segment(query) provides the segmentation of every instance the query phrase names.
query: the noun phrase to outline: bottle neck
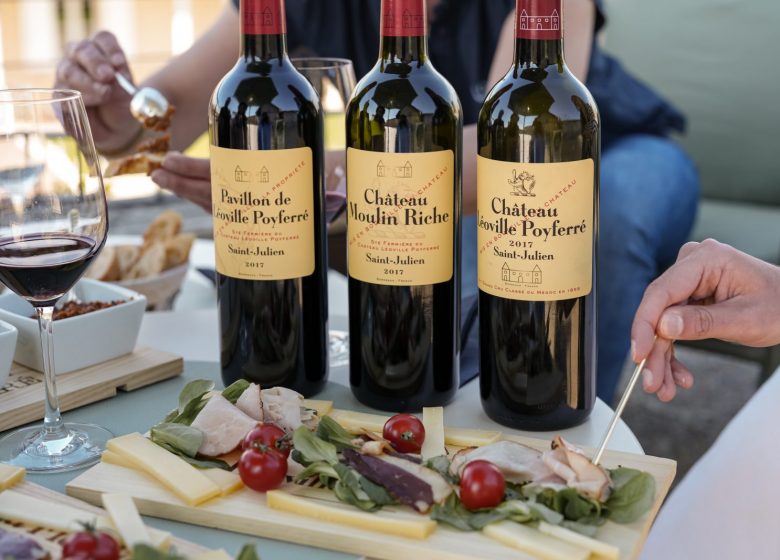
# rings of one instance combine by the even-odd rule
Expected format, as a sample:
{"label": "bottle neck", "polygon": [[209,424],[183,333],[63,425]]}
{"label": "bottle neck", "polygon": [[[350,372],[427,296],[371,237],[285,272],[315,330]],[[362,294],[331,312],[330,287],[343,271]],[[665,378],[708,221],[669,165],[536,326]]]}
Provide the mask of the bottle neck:
{"label": "bottle neck", "polygon": [[516,36],[515,65],[523,67],[546,67],[551,65],[564,66],[563,35],[563,19],[562,0],[517,0],[516,15]]}
{"label": "bottle neck", "polygon": [[428,58],[428,29],[426,0],[382,0],[381,9],[381,32],[380,59],[386,63],[409,63],[413,62],[424,63]]}
{"label": "bottle neck", "polygon": [[286,22],[284,0],[240,0],[241,53],[244,60],[260,60],[265,61],[277,59],[287,59]]}

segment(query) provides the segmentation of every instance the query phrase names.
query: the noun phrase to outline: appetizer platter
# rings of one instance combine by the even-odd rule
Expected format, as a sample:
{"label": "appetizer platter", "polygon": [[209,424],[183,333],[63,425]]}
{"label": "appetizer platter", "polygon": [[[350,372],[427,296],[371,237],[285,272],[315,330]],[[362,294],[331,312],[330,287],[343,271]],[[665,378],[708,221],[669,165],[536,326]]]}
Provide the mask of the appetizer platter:
{"label": "appetizer platter", "polygon": [[442,408],[424,409],[422,420],[408,414],[388,417],[334,409],[331,402],[305,400],[295,392],[279,388],[264,389],[241,380],[220,392],[208,381],[192,381],[182,390],[177,407],[145,434],[135,433],[111,439],[102,461],[67,485],[67,494],[98,505],[106,492],[130,494],[142,514],[378,558],[421,557],[436,559],[506,558],[529,559],[636,558],[674,477],[676,464],[671,460],[621,453],[607,453],[603,467],[592,465],[586,453],[557,436],[553,442],[506,436],[499,432],[446,428]]}
{"label": "appetizer platter", "polygon": [[[186,558],[193,560],[231,560],[224,551],[213,551],[196,544],[173,537],[170,533],[146,527],[131,498],[123,494],[105,495],[99,508],[24,480],[24,469],[0,464],[0,557],[21,560],[57,560],[61,558],[116,560],[182,560]],[[252,556],[248,554],[245,558],[249,560]]]}

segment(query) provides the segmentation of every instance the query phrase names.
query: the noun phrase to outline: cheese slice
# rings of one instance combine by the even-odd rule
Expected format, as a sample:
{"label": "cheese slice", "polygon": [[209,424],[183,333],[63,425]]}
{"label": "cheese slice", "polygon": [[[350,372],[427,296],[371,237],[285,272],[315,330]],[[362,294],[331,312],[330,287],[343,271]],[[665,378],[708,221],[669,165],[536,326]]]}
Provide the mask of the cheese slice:
{"label": "cheese slice", "polygon": [[49,500],[45,500],[24,494],[14,490],[5,490],[0,495],[0,519],[25,523],[38,527],[46,528],[64,532],[72,532],[80,529],[83,523],[97,525],[99,516],[77,508]]}
{"label": "cheese slice", "polygon": [[444,409],[441,407],[425,407],[423,410],[423,423],[425,430],[425,438],[421,449],[421,453],[423,461],[429,460],[435,457],[446,455],[444,424]]}
{"label": "cheese slice", "polygon": [[0,463],[0,491],[10,488],[23,480],[26,472],[26,470],[22,467],[5,464]]}
{"label": "cheese slice", "polygon": [[125,494],[115,494],[107,493],[102,495],[102,501],[104,508],[108,514],[112,524],[115,529],[119,534],[126,547],[130,550],[135,546],[139,544],[145,544],[154,546],[150,533],[144,523],[131,497]]}
{"label": "cheese slice", "polygon": [[221,495],[221,490],[216,484],[197,469],[175,455],[165,450],[138,433],[132,433],[108,441],[107,446],[108,450],[123,456],[139,466],[145,472],[161,483],[189,505],[196,506],[210,499]]}
{"label": "cheese slice", "polygon": [[333,402],[331,401],[317,400],[305,399],[302,406],[306,408],[311,409],[316,411],[319,417],[322,417],[330,414],[333,409]]}
{"label": "cheese slice", "polygon": [[436,529],[436,522],[426,517],[410,512],[393,512],[384,510],[374,513],[370,513],[359,510],[350,505],[319,500],[296,495],[280,490],[273,490],[266,493],[267,505],[272,509],[288,512],[325,521],[407,538],[425,539]]}
{"label": "cheese slice", "polygon": [[562,527],[544,522],[540,522],[538,528],[540,532],[577,546],[588,549],[595,558],[607,560],[619,560],[620,555],[620,551],[618,547],[612,545]]}
{"label": "cheese slice", "polygon": [[590,556],[590,551],[584,548],[570,544],[541,533],[534,529],[521,524],[510,521],[505,521],[486,526],[481,532],[487,536],[508,546],[530,554],[544,560],[588,560]]}
{"label": "cheese slice", "polygon": [[102,462],[136,470],[142,470],[139,465],[129,458],[109,450],[105,450],[102,454],[101,459]]}
{"label": "cheese slice", "polygon": [[219,487],[223,497],[231,494],[243,488],[244,485],[238,473],[234,471],[227,471],[223,469],[215,468],[202,470],[201,472]]}
{"label": "cheese slice", "polygon": [[193,557],[192,560],[235,560],[225,550],[220,549],[206,552]]}
{"label": "cheese slice", "polygon": [[468,447],[482,447],[494,443],[500,439],[502,435],[500,431],[493,431],[473,429],[445,427],[444,431],[446,444],[450,446],[463,448]]}

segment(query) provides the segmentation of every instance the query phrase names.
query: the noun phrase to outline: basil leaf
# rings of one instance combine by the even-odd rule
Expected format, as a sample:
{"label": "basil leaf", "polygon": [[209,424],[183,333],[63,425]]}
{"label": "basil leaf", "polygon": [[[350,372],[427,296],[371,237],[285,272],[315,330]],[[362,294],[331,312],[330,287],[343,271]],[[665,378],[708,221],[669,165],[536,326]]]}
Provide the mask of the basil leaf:
{"label": "basil leaf", "polygon": [[339,477],[337,473],[331,465],[325,462],[316,462],[309,465],[300,473],[294,479],[299,482],[306,480],[314,476],[320,476],[320,481],[324,475],[324,477],[337,480]]}
{"label": "basil leaf", "polygon": [[382,486],[373,482],[364,476],[359,475],[359,483],[360,487],[365,493],[371,501],[375,502],[378,506],[393,505],[397,503],[394,497]]}
{"label": "basil leaf", "polygon": [[173,423],[162,423],[153,427],[150,432],[150,439],[156,443],[164,443],[178,450],[185,455],[189,457],[195,457],[204,439],[204,434],[199,429],[189,426]]}
{"label": "basil leaf", "polygon": [[355,438],[339,424],[329,416],[324,416],[319,422],[316,431],[316,436],[336,446],[337,450],[341,451],[346,448],[356,449],[359,447],[352,443]]}
{"label": "basil leaf", "polygon": [[306,426],[300,426],[293,434],[293,443],[295,450],[297,450],[307,464],[323,461],[331,465],[336,465],[338,461],[337,449],[334,445],[318,437],[309,431]]}
{"label": "basil leaf", "polygon": [[525,484],[520,484],[509,482],[505,482],[505,500],[519,500],[525,498],[522,490]]}
{"label": "basil leaf", "polygon": [[195,380],[188,383],[181,391],[179,397],[178,412],[181,414],[189,402],[195,399],[200,399],[205,394],[214,389],[214,382],[207,380]]}
{"label": "basil leaf", "polygon": [[187,560],[185,556],[178,556],[172,548],[169,552],[164,552],[154,547],[143,544],[133,546],[132,555],[133,560]]}
{"label": "basil leaf", "polygon": [[250,544],[245,544],[242,548],[236,558],[236,560],[261,560],[257,553],[255,546]]}
{"label": "basil leaf", "polygon": [[630,523],[640,518],[651,508],[655,498],[655,480],[649,473],[627,468],[620,468],[609,471],[614,485],[614,489],[606,504],[609,518],[617,523]]}
{"label": "basil leaf", "polygon": [[459,484],[459,477],[455,476],[450,473],[450,461],[447,456],[444,455],[440,456],[434,457],[425,462],[424,466],[439,473],[442,476],[449,482],[453,484]]}
{"label": "basil leaf", "polygon": [[565,488],[560,490],[527,485],[522,488],[523,495],[562,515],[568,520],[592,524],[600,524],[604,522],[604,511],[601,503],[596,500],[582,496],[574,488]]}
{"label": "basil leaf", "polygon": [[357,507],[362,510],[371,512],[379,510],[380,506],[369,500],[360,499],[349,485],[340,480],[335,485],[333,489],[334,493],[339,500],[343,502]]}
{"label": "basil leaf", "polygon": [[240,379],[235,382],[226,388],[222,392],[222,396],[224,397],[233,404],[235,404],[244,392],[250,385],[249,381],[242,379]]}
{"label": "basil leaf", "polygon": [[[507,519],[511,517],[514,521],[514,516],[510,516],[508,512],[499,507],[493,509],[474,512],[470,512],[470,517],[468,521],[471,528],[475,530],[481,530],[488,525]],[[524,517],[520,514],[517,514],[518,519],[516,520],[520,523],[524,523],[533,519],[526,513]]]}
{"label": "basil leaf", "polygon": [[453,492],[444,503],[434,505],[430,514],[431,519],[444,523],[462,531],[474,531],[475,529],[471,526],[470,521],[472,514],[461,503],[457,495]]}
{"label": "basil leaf", "polygon": [[555,525],[559,525],[564,522],[564,518],[562,514],[555,511],[538,502],[527,502],[527,506],[531,514],[535,520],[543,521]]}
{"label": "basil leaf", "polygon": [[155,442],[156,444],[179,457],[189,464],[197,468],[202,469],[217,468],[228,471],[232,471],[233,469],[230,465],[223,461],[215,459],[197,459],[186,455],[177,449],[165,443]]}

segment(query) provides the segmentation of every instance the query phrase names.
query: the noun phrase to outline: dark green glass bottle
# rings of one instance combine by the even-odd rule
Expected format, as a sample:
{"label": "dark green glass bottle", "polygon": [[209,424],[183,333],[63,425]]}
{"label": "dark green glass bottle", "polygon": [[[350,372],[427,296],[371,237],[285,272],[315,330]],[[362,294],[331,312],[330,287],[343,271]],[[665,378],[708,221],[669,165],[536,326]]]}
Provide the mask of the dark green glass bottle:
{"label": "dark green glass bottle", "polygon": [[319,97],[309,82],[296,70],[287,55],[284,0],[241,0],[242,53],[235,67],[225,76],[213,94],[209,111],[212,175],[212,191],[219,300],[222,377],[226,386],[241,377],[265,386],[285,386],[308,396],[318,393],[326,383],[328,368],[328,335],[326,227],[323,216],[323,124]]}
{"label": "dark green glass bottle", "polygon": [[408,411],[447,403],[457,391],[459,376],[459,278],[462,130],[462,110],[454,89],[433,67],[428,57],[425,0],[383,0],[380,56],[376,65],[359,83],[347,110],[348,182],[348,239],[350,326],[350,377],[352,390],[360,401],[372,407],[392,411]]}
{"label": "dark green glass bottle", "polygon": [[517,39],[514,65],[488,95],[478,121],[478,240],[480,307],[481,395],[484,410],[494,420],[515,429],[553,431],[586,421],[595,403],[596,349],[596,275],[595,266],[598,226],[600,128],[597,108],[587,89],[574,77],[564,62],[561,0],[517,0]]}

